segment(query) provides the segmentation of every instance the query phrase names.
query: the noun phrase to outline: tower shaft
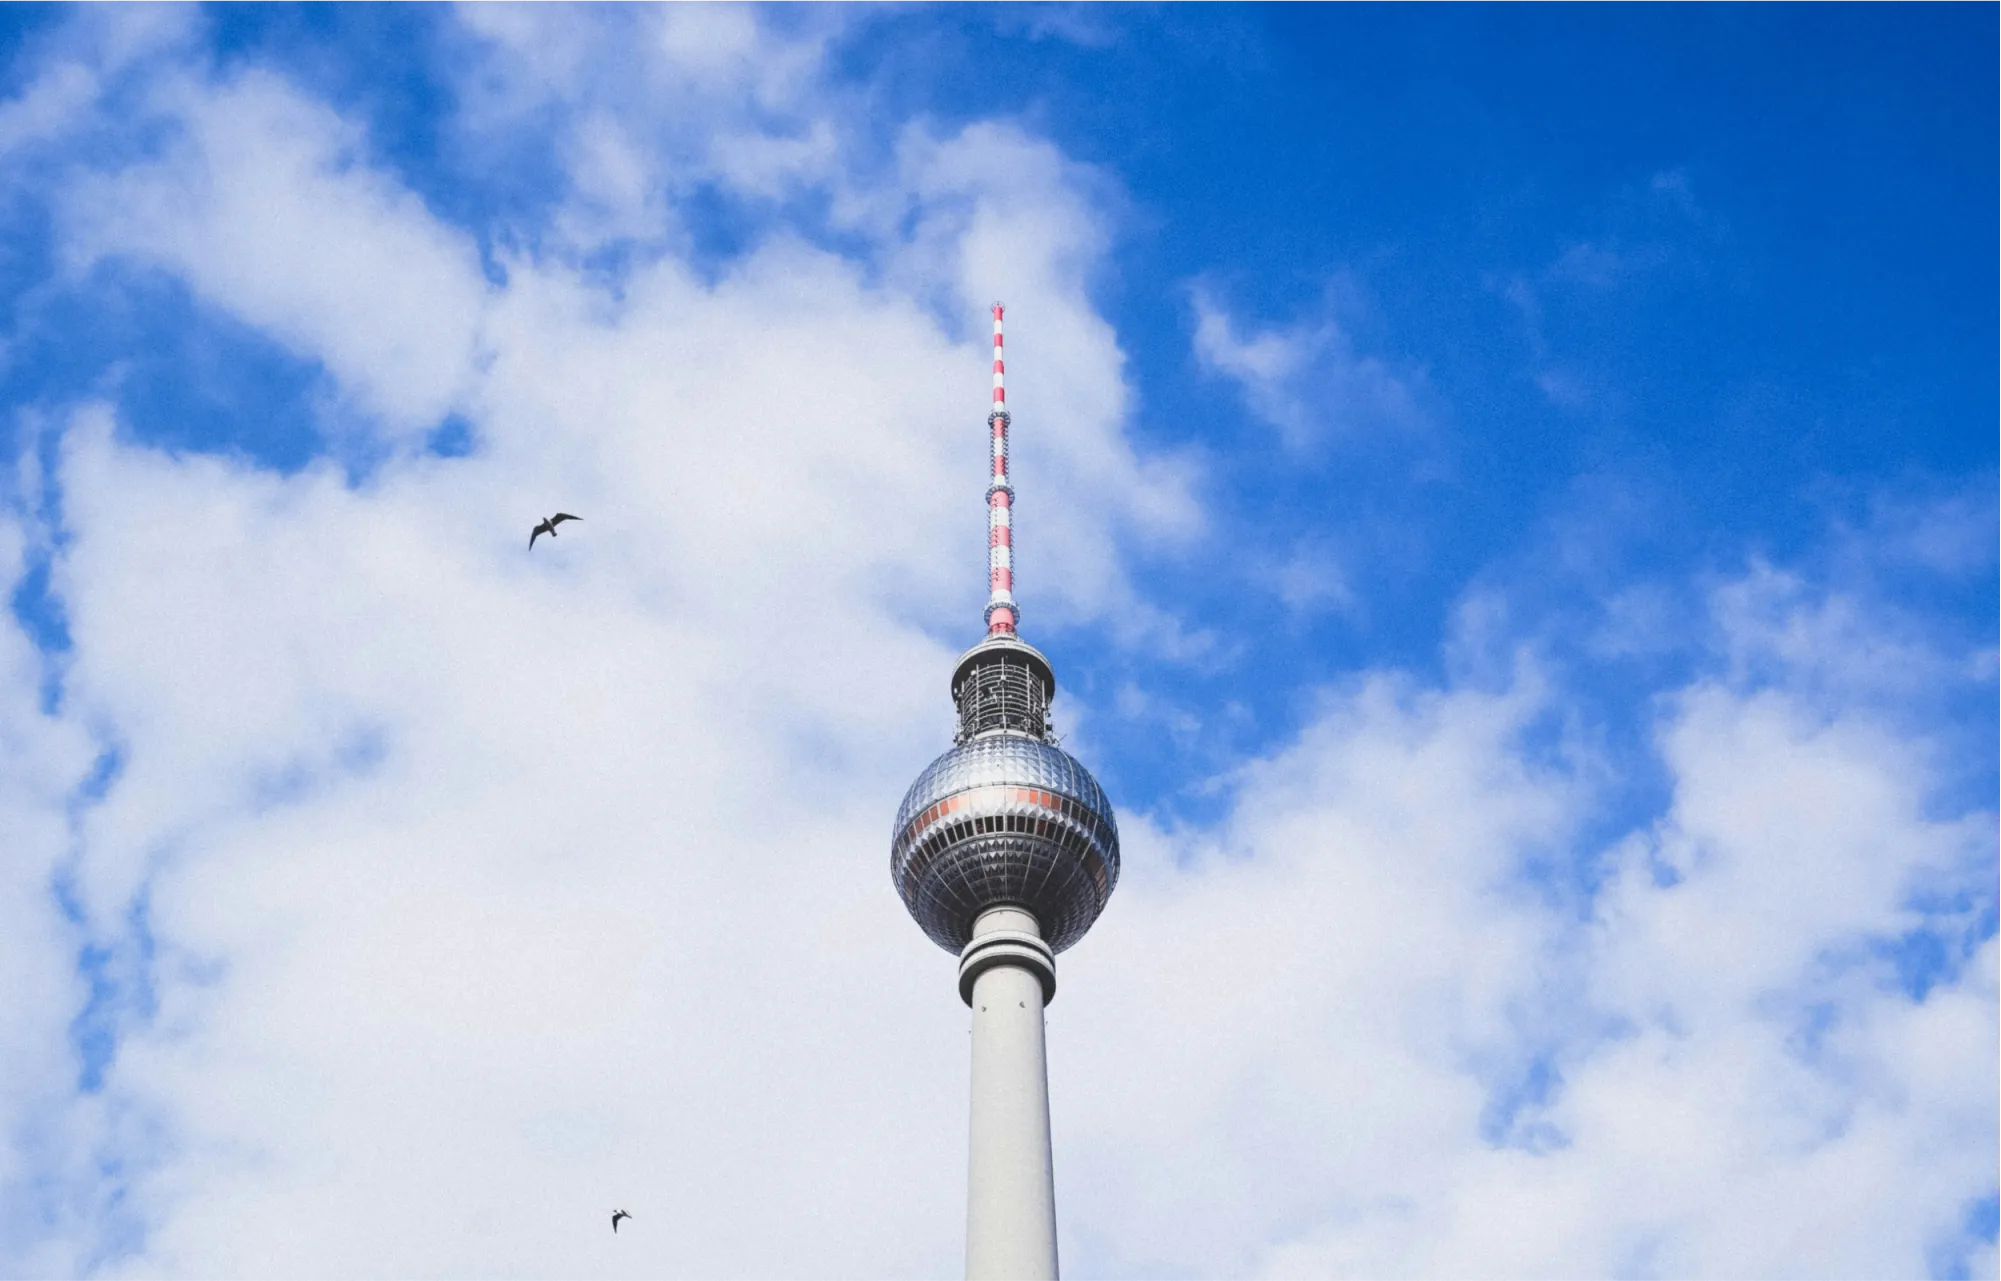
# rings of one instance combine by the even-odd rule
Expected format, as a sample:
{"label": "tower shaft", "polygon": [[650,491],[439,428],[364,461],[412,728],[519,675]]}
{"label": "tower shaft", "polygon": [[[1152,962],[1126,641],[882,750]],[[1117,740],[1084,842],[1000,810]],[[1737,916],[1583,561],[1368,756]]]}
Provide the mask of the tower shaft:
{"label": "tower shaft", "polygon": [[961,963],[961,988],[971,1007],[971,1113],[966,1266],[967,1281],[1053,1281],[1058,1275],[1053,1168],[1047,1086],[1044,1006],[1054,980],[1053,957],[1041,941],[1035,916],[1018,908],[999,907],[981,914]]}

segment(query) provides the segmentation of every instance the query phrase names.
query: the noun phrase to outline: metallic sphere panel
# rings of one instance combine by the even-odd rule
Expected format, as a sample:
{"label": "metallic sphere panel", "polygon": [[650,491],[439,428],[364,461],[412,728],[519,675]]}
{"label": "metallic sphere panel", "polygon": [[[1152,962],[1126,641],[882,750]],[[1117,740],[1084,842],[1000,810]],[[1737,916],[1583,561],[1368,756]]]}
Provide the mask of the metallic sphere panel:
{"label": "metallic sphere panel", "polygon": [[934,941],[956,954],[968,943],[973,922],[982,910],[1004,904],[1023,906],[1035,914],[1051,950],[1060,952],[1081,937],[1099,915],[1116,883],[1119,867],[1118,838],[1111,805],[1096,781],[1080,763],[1055,746],[1022,734],[986,734],[955,747],[933,762],[911,786],[898,812],[892,839],[892,877],[911,914]]}

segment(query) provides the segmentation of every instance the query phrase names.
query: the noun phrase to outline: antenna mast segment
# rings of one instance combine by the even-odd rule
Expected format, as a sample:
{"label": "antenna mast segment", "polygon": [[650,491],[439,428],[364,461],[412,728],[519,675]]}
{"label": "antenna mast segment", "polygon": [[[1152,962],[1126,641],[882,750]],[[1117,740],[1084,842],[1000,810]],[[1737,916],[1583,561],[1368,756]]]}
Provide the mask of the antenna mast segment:
{"label": "antenna mast segment", "polygon": [[1012,592],[1011,519],[1012,490],[1008,470],[1008,434],[1010,418],[1005,402],[1003,346],[1003,305],[996,301],[991,308],[994,323],[993,398],[988,422],[991,438],[991,477],[987,497],[989,509],[989,563],[990,597],[985,613],[989,636],[1015,634],[1019,611]]}

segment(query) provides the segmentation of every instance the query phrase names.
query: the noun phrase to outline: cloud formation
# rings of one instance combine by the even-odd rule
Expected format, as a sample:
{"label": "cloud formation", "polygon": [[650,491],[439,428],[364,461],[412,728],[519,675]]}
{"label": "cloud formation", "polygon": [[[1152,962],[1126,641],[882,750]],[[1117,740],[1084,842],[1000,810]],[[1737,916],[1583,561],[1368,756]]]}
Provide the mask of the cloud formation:
{"label": "cloud formation", "polygon": [[[10,615],[0,644],[0,982],[22,996],[0,1014],[0,1269],[34,1275],[941,1275],[957,1268],[963,1208],[965,1021],[942,957],[907,920],[886,879],[886,826],[904,785],[947,740],[946,672],[979,609],[985,300],[1008,299],[1029,615],[1138,648],[1185,623],[1131,571],[1148,547],[1204,528],[1190,464],[1136,444],[1119,334],[1078,283],[1113,242],[1107,179],[1014,122],[867,131],[823,61],[832,33],[741,10],[484,10],[465,13],[457,138],[492,155],[536,132],[564,175],[558,205],[497,235],[453,221],[380,151],[362,121],[273,68],[210,69],[170,41],[134,75],[160,144],[70,165],[50,194],[58,255],[73,277],[161,276],[325,374],[340,430],[366,433],[367,468],[345,467],[336,441],[299,471],[145,441],[115,391],[42,408],[8,483],[0,571],[12,594],[40,574],[70,640],[54,653]],[[1646,764],[1668,780],[1655,810],[1615,811],[1608,780],[1625,770],[1563,663],[1496,622],[1501,674],[1374,669],[1318,691],[1299,731],[1219,778],[1220,818],[1189,827],[1129,809],[1121,895],[1066,967],[1050,1035],[1065,1265],[1081,1275],[1894,1274],[1994,1269],[1975,1220],[1994,1187],[1994,814],[1952,790],[1935,726],[1885,712],[1886,665],[1957,698],[1992,697],[1993,655],[1875,607],[1871,573],[1925,550],[1940,573],[1984,573],[1960,527],[1986,514],[1937,502],[1898,507],[1831,569],[1749,560],[1699,590],[1705,629],[1693,671],[1654,684]],[[1197,352],[1297,443],[1347,422],[1303,394],[1333,378],[1360,424],[1416,412],[1408,384],[1325,327],[1251,332],[1197,292]],[[717,265],[681,239],[686,192],[703,181],[773,203],[745,251]],[[102,127],[54,69],[19,101],[17,138]],[[423,441],[448,414],[469,423],[470,453],[440,458]],[[527,526],[559,504],[586,519],[526,553]],[[776,207],[810,189],[829,222]]]}
{"label": "cloud formation", "polygon": [[1305,450],[1327,438],[1406,434],[1426,424],[1422,373],[1395,369],[1381,357],[1358,353],[1349,334],[1332,315],[1287,326],[1258,328],[1247,333],[1206,284],[1197,281],[1188,291],[1194,316],[1193,353],[1204,372],[1235,382],[1252,413],[1276,429],[1289,450]]}

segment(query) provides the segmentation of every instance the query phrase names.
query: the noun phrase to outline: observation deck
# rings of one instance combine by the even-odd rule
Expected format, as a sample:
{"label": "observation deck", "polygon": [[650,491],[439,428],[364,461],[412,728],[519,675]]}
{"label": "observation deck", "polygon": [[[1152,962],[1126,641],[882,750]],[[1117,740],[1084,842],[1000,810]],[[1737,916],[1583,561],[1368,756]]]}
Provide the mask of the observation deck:
{"label": "observation deck", "polygon": [[920,773],[903,800],[892,831],[892,879],[911,914],[934,942],[956,954],[968,945],[976,917],[993,907],[1016,906],[1032,913],[1050,950],[1059,953],[1084,935],[1103,909],[1118,879],[1120,847],[1111,803],[1087,769],[1052,741],[1047,712],[1056,687],[1052,670],[1043,654],[1009,634],[998,634],[967,652],[955,666],[951,687],[960,720],[954,746]]}

